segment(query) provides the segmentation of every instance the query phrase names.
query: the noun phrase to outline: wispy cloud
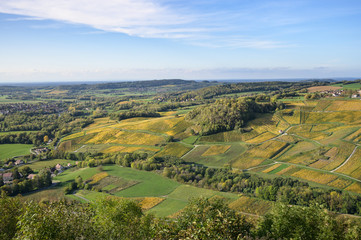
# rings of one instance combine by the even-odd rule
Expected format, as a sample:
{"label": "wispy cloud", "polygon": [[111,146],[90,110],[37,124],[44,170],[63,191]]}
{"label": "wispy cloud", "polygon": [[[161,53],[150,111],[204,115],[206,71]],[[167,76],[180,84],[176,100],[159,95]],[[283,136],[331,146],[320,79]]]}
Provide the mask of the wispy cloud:
{"label": "wispy cloud", "polygon": [[[185,40],[190,43],[198,45],[214,47],[249,48],[258,48],[262,49],[288,47],[294,45],[275,38],[259,35],[260,30],[281,28],[287,26],[291,27],[305,21],[322,17],[329,17],[330,13],[325,10],[321,11],[315,10],[314,14],[304,15],[304,13],[298,13],[297,8],[301,7],[312,1],[308,0],[302,0],[288,1],[284,0],[250,1],[239,1],[225,0],[221,1],[201,0],[188,1],[164,0],[60,0],[54,1],[48,0],[0,0],[0,12],[10,14],[20,15],[26,17],[12,18],[7,21],[34,20],[44,19],[89,26],[95,29],[107,32],[118,32],[133,36],[148,38],[165,38]],[[350,14],[349,9],[342,9],[342,14]]]}

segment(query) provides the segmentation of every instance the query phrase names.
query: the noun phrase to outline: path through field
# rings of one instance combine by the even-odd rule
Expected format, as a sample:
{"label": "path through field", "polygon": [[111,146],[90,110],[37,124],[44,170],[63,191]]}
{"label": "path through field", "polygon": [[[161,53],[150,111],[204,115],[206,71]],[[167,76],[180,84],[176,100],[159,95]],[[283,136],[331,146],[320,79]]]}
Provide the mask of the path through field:
{"label": "path through field", "polygon": [[334,172],[343,166],[349,161],[356,151],[358,147],[359,146],[356,146],[353,151],[350,155],[344,162],[344,163],[339,166],[336,168],[330,171],[333,172]]}

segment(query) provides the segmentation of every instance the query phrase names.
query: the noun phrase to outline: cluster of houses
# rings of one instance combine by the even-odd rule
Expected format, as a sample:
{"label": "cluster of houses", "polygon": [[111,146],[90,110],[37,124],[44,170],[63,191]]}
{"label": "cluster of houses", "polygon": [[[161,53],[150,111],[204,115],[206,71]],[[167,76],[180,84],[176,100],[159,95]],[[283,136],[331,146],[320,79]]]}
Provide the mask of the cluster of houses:
{"label": "cluster of houses", "polygon": [[17,112],[36,112],[49,113],[47,114],[54,113],[58,113],[64,111],[64,110],[60,105],[51,103],[31,104],[26,103],[22,102],[24,103],[12,103],[4,104],[0,105],[0,116],[1,114],[5,115]]}
{"label": "cluster of houses", "polygon": [[[61,173],[67,169],[74,167],[69,163],[65,166],[60,165],[62,164],[57,164],[57,165],[51,168],[47,168],[45,169],[51,173],[51,177],[55,177],[57,174]],[[0,173],[0,176],[2,176],[3,182],[5,184],[11,184],[14,179],[13,173],[11,172],[8,172],[4,173]],[[29,174],[26,178],[31,180],[35,178],[36,176],[36,174]],[[19,173],[21,178],[23,177],[21,173]]]}
{"label": "cluster of houses", "polygon": [[[339,89],[341,90],[329,90],[321,92],[324,93],[330,94],[334,97],[337,97],[342,95],[344,91],[345,90]],[[351,95],[351,98],[359,98],[361,95],[361,90],[359,91],[358,92]]]}
{"label": "cluster of houses", "polygon": [[36,155],[40,155],[44,153],[46,153],[50,150],[46,147],[42,147],[44,148],[40,148],[32,149],[31,152]]}

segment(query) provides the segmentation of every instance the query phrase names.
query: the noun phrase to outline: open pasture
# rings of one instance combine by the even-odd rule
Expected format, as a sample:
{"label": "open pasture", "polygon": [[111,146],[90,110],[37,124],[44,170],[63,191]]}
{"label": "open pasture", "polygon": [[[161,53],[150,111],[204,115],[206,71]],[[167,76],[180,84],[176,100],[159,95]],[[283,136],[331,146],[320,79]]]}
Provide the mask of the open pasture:
{"label": "open pasture", "polygon": [[2,160],[18,156],[27,155],[31,154],[30,153],[30,151],[33,147],[33,145],[29,144],[0,144],[0,160]]}
{"label": "open pasture", "polygon": [[187,185],[181,185],[172,192],[166,196],[164,201],[149,210],[150,213],[154,213],[157,216],[162,217],[171,216],[175,214],[185,207],[190,199],[200,197],[204,197],[211,198],[217,196],[222,197],[229,201],[239,198],[236,194],[220,192],[202,188],[198,188],[193,186]]}
{"label": "open pasture", "polygon": [[129,168],[122,167],[115,165],[110,166],[103,166],[104,171],[113,176],[122,178],[126,180],[136,181],[140,183],[115,193],[113,194],[120,197],[160,197],[168,194],[181,184],[174,181],[156,174],[152,172],[141,171]]}
{"label": "open pasture", "polygon": [[339,87],[341,87],[343,89],[348,89],[357,90],[361,89],[361,83],[357,83],[345,84],[339,83],[341,84],[335,84],[330,86]]}

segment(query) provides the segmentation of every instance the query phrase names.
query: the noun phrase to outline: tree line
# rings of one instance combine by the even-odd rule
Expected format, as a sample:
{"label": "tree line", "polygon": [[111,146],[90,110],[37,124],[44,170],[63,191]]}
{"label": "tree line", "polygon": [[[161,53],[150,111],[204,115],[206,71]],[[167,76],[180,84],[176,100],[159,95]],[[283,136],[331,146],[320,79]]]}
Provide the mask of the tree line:
{"label": "tree line", "polygon": [[284,204],[278,204],[264,217],[254,220],[245,217],[232,209],[221,199],[209,199],[205,198],[191,199],[190,203],[174,219],[164,218],[158,218],[153,215],[144,213],[139,205],[134,201],[117,198],[106,198],[85,204],[64,201],[50,202],[44,201],[40,203],[23,201],[19,198],[10,198],[3,196],[0,200],[0,239],[7,239],[90,239],[125,239],[129,240],[160,239],[243,239],[247,240],[256,239],[325,239],[353,240],[359,239],[361,232],[361,225],[359,220],[351,220],[337,216],[324,210],[320,205],[314,205],[308,208],[302,207],[291,207]]}

